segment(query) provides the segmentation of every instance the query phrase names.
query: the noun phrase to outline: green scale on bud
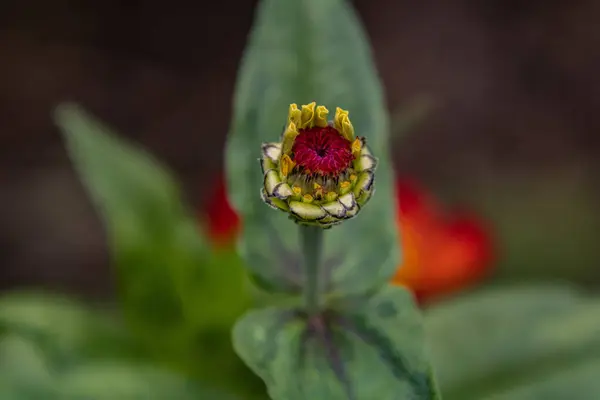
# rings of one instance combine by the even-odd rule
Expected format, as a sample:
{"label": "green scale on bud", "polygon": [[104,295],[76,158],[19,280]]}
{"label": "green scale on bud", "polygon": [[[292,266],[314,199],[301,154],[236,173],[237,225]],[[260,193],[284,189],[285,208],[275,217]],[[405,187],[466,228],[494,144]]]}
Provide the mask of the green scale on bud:
{"label": "green scale on bud", "polygon": [[374,172],[378,161],[370,153],[364,137],[356,137],[347,111],[337,108],[333,121],[327,121],[328,111],[324,106],[317,106],[315,102],[298,108],[296,104],[290,105],[287,123],[281,138],[281,142],[263,143],[262,148],[261,168],[264,174],[264,184],[261,190],[261,197],[269,206],[290,213],[290,218],[300,224],[321,226],[327,228],[354,217],[368,201],[374,192]]}

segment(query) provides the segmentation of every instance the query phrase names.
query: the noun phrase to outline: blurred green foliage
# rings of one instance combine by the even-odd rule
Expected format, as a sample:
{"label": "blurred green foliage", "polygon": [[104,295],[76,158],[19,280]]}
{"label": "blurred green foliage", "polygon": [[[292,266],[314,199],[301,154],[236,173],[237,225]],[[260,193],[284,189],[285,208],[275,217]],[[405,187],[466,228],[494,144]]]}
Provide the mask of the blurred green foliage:
{"label": "blurred green foliage", "polygon": [[121,309],[138,346],[151,358],[204,382],[243,393],[262,391],[261,385],[234,353],[229,337],[233,322],[252,304],[246,275],[241,261],[235,252],[212,248],[199,229],[199,223],[183,204],[178,187],[170,173],[147,153],[119,138],[110,129],[75,105],[67,104],[59,107],[56,114],[57,122],[63,131],[68,149],[76,169],[105,223],[120,293]]}
{"label": "blurred green foliage", "polygon": [[[444,399],[470,400],[483,399],[505,400],[556,399],[595,400],[600,394],[600,382],[597,378],[600,362],[600,301],[570,286],[554,285],[530,285],[482,289],[439,304],[425,311],[425,322],[430,352]],[[240,375],[231,378],[231,388],[239,397],[211,388],[190,370],[188,361],[165,363],[155,358],[120,321],[118,313],[110,308],[88,306],[74,299],[46,293],[7,293],[0,298],[0,398],[12,400],[43,399],[203,399],[266,398],[260,386],[246,385]],[[289,373],[290,368],[307,379],[317,379],[318,358],[308,356],[303,367],[283,364],[273,373]],[[398,334],[390,339],[411,342],[405,336],[411,333],[401,318],[395,320]],[[359,313],[371,321],[383,312],[376,307]],[[378,375],[370,378],[363,399],[385,376]],[[210,363],[201,349],[187,348],[191,352],[196,351],[197,364]],[[277,332],[266,324],[261,324],[267,338]],[[284,347],[288,334],[277,338],[277,344]],[[230,336],[224,334],[214,339],[227,343]],[[208,359],[214,360],[219,350],[215,349]],[[370,371],[362,371],[355,379],[368,375]],[[353,357],[370,357],[360,351]],[[307,398],[310,393],[298,389]]]}
{"label": "blurred green foliage", "polygon": [[[120,293],[118,305],[90,305],[61,295],[39,292],[11,292],[0,297],[0,400],[209,399],[266,399],[266,388],[233,351],[230,331],[237,320],[256,300],[247,280],[242,259],[231,249],[214,250],[197,227],[197,222],[182,202],[176,182],[168,171],[146,152],[116,137],[113,131],[74,105],[63,105],[56,114],[74,163],[105,223]],[[534,285],[514,287],[491,287],[448,300],[426,310],[424,320],[431,358],[440,389],[446,400],[494,399],[498,400],[561,399],[594,400],[600,398],[600,301],[571,286]],[[308,2],[319,13],[310,15],[300,2],[265,1],[245,60],[236,100],[234,131],[246,133],[229,143],[228,165],[233,174],[234,202],[242,209],[247,206],[246,222],[253,223],[278,218],[253,196],[258,169],[249,166],[262,141],[279,131],[288,103],[318,100],[331,108],[339,106],[349,109],[358,132],[367,136],[386,166],[387,125],[382,98],[366,42],[350,9],[340,1]],[[505,281],[562,278],[584,282],[597,275],[597,253],[581,251],[594,247],[599,220],[593,218],[595,203],[572,187],[570,177],[556,177],[531,187],[531,179],[485,182],[475,188],[456,186],[452,189],[478,199],[484,214],[490,216],[501,248],[499,277]],[[423,327],[407,293],[400,289],[383,289],[385,293],[361,298],[336,297],[337,328],[331,330],[338,357],[359,398],[397,398],[401,392],[408,398],[430,398],[430,365],[417,344]],[[345,380],[332,377],[339,371],[327,364],[320,347],[309,341],[305,359],[287,353],[297,347],[303,324],[287,319],[282,299],[260,295],[262,303],[280,306],[246,314],[236,329],[235,341],[245,359],[267,381],[274,396],[289,399],[316,398],[325,391],[345,395]],[[382,283],[396,265],[396,230],[391,214],[392,173],[387,165],[378,176],[378,202],[370,205],[372,217],[387,221],[368,224],[369,213],[347,223],[348,230],[368,238],[368,261],[379,260],[381,271],[377,278]],[[371,285],[356,261],[335,276],[341,294],[360,292]],[[259,252],[250,257],[255,271],[273,270],[277,265]],[[245,233],[248,242],[267,249],[271,240],[251,229]],[[345,235],[328,238],[329,250],[347,246]],[[298,238],[279,235],[295,247]],[[374,368],[383,359],[387,369]],[[353,332],[341,329],[351,322]]]}
{"label": "blurred green foliage", "polygon": [[114,312],[89,307],[75,300],[47,293],[9,293],[0,298],[0,398],[8,400],[64,400],[165,399],[169,398],[186,399],[235,399],[225,393],[208,388],[189,377],[151,362],[151,354],[145,351],[134,336],[120,324]]}
{"label": "blurred green foliage", "polygon": [[427,333],[433,359],[442,392],[446,400],[511,399],[595,399],[600,398],[600,382],[592,371],[600,365],[600,302],[597,298],[588,296],[569,286],[548,285],[494,287],[469,294],[441,304],[427,311],[425,317]]}

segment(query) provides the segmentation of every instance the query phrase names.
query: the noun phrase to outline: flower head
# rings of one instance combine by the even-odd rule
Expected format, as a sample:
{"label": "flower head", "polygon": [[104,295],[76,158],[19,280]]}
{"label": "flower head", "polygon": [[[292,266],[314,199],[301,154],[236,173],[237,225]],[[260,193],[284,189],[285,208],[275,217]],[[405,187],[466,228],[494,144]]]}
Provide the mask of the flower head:
{"label": "flower head", "polygon": [[374,171],[376,167],[376,160],[370,153],[364,138],[356,137],[347,111],[337,108],[333,121],[328,121],[328,110],[323,106],[318,106],[313,102],[300,108],[295,104],[290,105],[287,122],[280,142],[268,143],[263,144],[261,164],[264,175],[264,185],[261,191],[262,198],[269,206],[289,213],[291,218],[301,224],[329,227],[355,216],[370,198],[374,190]]}

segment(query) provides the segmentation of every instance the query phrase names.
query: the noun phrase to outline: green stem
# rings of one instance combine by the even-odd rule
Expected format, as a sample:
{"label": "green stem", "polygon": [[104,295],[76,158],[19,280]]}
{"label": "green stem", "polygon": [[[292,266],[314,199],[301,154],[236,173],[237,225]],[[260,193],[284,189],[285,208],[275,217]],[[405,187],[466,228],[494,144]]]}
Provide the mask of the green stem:
{"label": "green stem", "polygon": [[309,226],[301,226],[300,230],[302,249],[304,257],[304,271],[305,275],[304,290],[305,303],[307,311],[309,315],[315,315],[320,311],[321,301],[321,291],[319,279],[322,260],[323,234],[323,229],[319,227]]}

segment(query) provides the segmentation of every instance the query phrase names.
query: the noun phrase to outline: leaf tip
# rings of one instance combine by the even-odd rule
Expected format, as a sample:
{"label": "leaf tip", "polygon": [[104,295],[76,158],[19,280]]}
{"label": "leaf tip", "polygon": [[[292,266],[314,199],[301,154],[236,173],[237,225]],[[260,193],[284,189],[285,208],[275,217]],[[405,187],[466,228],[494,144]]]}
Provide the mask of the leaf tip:
{"label": "leaf tip", "polygon": [[53,120],[58,126],[62,126],[66,125],[67,121],[71,119],[75,116],[80,115],[84,113],[83,109],[78,103],[72,102],[62,102],[56,106],[53,112]]}

